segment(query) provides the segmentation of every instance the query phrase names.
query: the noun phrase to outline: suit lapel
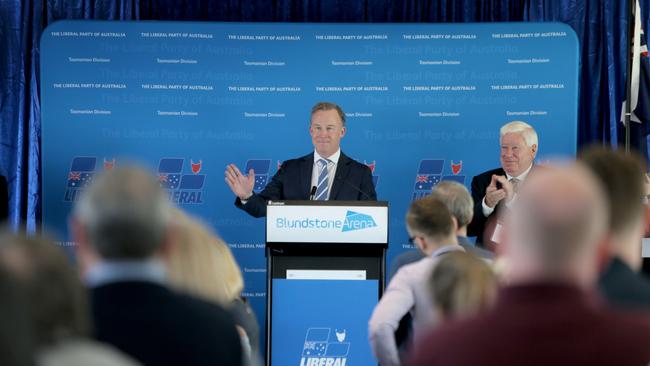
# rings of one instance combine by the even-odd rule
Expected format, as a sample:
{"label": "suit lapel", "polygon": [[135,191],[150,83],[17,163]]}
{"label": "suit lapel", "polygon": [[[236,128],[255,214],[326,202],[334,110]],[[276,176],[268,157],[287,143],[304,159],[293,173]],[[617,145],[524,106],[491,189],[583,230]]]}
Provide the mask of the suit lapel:
{"label": "suit lapel", "polygon": [[306,200],[310,198],[311,183],[312,177],[312,173],[314,162],[314,157],[313,152],[312,154],[305,156],[301,159],[300,166],[300,186],[302,190],[302,197],[305,197]]}
{"label": "suit lapel", "polygon": [[347,177],[351,166],[351,160],[345,155],[341,152],[337,166],[334,179],[329,197],[329,200],[335,200],[340,190],[342,185],[345,184],[344,181]]}

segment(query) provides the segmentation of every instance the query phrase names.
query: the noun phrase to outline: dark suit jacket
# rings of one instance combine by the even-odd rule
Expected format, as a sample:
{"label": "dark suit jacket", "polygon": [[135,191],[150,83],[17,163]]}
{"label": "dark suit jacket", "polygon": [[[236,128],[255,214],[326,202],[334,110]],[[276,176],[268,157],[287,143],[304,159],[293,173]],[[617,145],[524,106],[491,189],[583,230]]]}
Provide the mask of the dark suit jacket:
{"label": "dark suit jacket", "polygon": [[611,261],[606,269],[601,276],[599,282],[599,287],[602,294],[609,302],[616,306],[640,308],[650,310],[650,280],[642,275],[633,271],[628,265],[619,258],[615,256]]}
{"label": "dark suit jacket", "polygon": [[240,298],[237,298],[231,302],[227,310],[232,316],[236,324],[242,327],[248,336],[252,351],[256,357],[260,357],[260,327],[256,317],[249,303]]}
{"label": "dark suit jacket", "polygon": [[7,182],[4,176],[0,176],[0,223],[4,222],[8,217],[8,189]]}
{"label": "dark suit jacket", "polygon": [[502,366],[515,365],[538,366],[612,365],[623,366],[637,366],[646,365],[650,359],[650,318],[648,313],[616,312],[604,308],[594,293],[586,293],[574,287],[548,284],[535,284],[507,287],[499,292],[495,306],[480,315],[444,323],[422,338],[420,343],[416,345],[410,365],[446,365],[463,366],[468,365]]}
{"label": "dark suit jacket", "polygon": [[[314,156],[312,153],[300,158],[285,161],[263,191],[250,197],[244,206],[238,197],[235,201],[235,205],[255,217],[262,217],[266,215],[267,200],[309,200]],[[336,171],[329,198],[331,200],[376,200],[376,194],[370,169],[365,165],[357,162],[341,152],[337,166]]]}
{"label": "dark suit jacket", "polygon": [[91,303],[96,339],[111,344],[145,365],[212,365],[241,365],[241,343],[231,318],[225,311],[216,305],[172,292],[165,287],[154,283],[134,281],[112,283],[91,289]]}
{"label": "dark suit jacket", "polygon": [[[468,236],[477,236],[476,244],[481,245],[483,242],[483,234],[488,217],[483,214],[482,203],[486,193],[486,190],[490,183],[493,175],[506,175],[505,171],[501,168],[490,170],[476,176],[472,179],[471,188],[471,192],[474,203],[474,213],[472,221],[468,226]],[[490,216],[496,215],[498,210],[498,204],[497,206]]]}

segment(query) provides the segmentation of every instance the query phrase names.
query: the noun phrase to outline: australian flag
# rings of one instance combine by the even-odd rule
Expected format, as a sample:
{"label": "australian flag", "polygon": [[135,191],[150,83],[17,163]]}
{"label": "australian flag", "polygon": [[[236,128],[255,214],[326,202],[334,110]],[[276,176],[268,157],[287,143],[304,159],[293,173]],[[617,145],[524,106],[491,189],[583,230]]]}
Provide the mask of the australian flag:
{"label": "australian flag", "polygon": [[327,348],[330,331],[330,328],[309,328],[305,340],[302,356],[305,357],[324,356],[326,352]]}
{"label": "australian flag", "polygon": [[[639,151],[641,155],[647,158],[648,154],[648,150],[647,137],[650,132],[650,68],[646,38],[641,25],[641,13],[638,0],[636,0],[636,6],[633,42],[631,82],[631,109],[632,113],[629,119],[635,124],[630,124],[630,137],[631,147]],[[624,122],[626,101],[624,101],[621,114],[621,121]]]}
{"label": "australian flag", "polygon": [[258,192],[264,189],[268,181],[271,163],[271,159],[252,159],[248,160],[245,166],[244,174],[248,174],[249,170],[253,169],[255,174],[255,178],[254,191]]}
{"label": "australian flag", "polygon": [[81,188],[86,186],[92,182],[92,180],[96,164],[96,157],[76,157],[73,158],[69,174],[67,180],[67,187],[72,188]]}
{"label": "australian flag", "polygon": [[183,158],[164,158],[160,160],[158,171],[158,180],[162,188],[169,189],[176,189],[180,186],[181,178],[181,174],[183,166],[184,160]]}
{"label": "australian flag", "polygon": [[444,163],[444,159],[427,159],[425,160],[421,160],[418,171],[416,176],[414,190],[412,200],[416,200],[430,194],[433,186],[440,182],[442,175]]}

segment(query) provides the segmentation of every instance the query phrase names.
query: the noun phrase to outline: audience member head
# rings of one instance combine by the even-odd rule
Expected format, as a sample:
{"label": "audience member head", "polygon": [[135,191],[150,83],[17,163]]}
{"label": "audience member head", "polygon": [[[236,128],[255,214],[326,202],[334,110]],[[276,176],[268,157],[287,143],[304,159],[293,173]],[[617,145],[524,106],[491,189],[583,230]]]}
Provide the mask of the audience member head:
{"label": "audience member head", "polygon": [[434,186],[431,195],[438,199],[446,205],[456,222],[458,235],[466,236],[466,231],[467,225],[471,222],[473,215],[473,200],[469,192],[465,186],[457,182],[445,180]]}
{"label": "audience member head", "polygon": [[492,304],[496,298],[497,280],[495,274],[487,263],[474,255],[462,252],[451,252],[442,256],[434,268],[428,280],[428,286],[435,309],[440,314],[442,319],[453,319],[470,315],[478,312]]}
{"label": "audience member head", "polygon": [[227,306],[235,299],[239,297],[244,285],[240,269],[227,245],[204,225],[179,209],[174,209],[172,215],[174,224],[177,228],[176,242],[171,248],[167,260],[168,274],[171,284],[177,288],[190,294]]}
{"label": "audience member head", "polygon": [[[0,264],[0,365],[7,366],[29,366],[34,365],[34,357],[36,349],[33,333],[33,328],[31,316],[31,310],[27,295],[22,286],[20,286],[14,275],[4,268],[4,264]],[[0,261],[5,261],[4,255],[0,252]]]}
{"label": "audience member head", "polygon": [[538,148],[538,139],[537,134],[533,127],[526,123],[521,121],[511,121],[500,128],[500,143],[501,147],[500,158],[501,164],[506,173],[512,176],[517,177],[526,171],[532,164],[536,156]]}
{"label": "audience member head", "polygon": [[582,286],[592,286],[597,276],[599,259],[598,254],[599,246],[606,241],[608,213],[602,189],[597,181],[587,169],[578,164],[567,166],[548,167],[529,177],[518,198],[506,218],[506,231],[503,252],[508,262],[506,280],[512,283],[539,282],[559,282]]}
{"label": "audience member head", "polygon": [[30,237],[7,233],[3,233],[0,237],[0,267],[14,275],[24,289],[30,302],[35,340],[39,347],[52,345],[61,340],[70,337],[81,337],[88,336],[90,332],[90,321],[86,294],[77,273],[71,265],[63,250],[50,241],[36,236]]}
{"label": "audience member head", "polygon": [[82,195],[73,210],[72,230],[81,250],[89,247],[102,258],[110,260],[144,260],[155,255],[168,240],[168,225],[170,213],[170,205],[167,197],[157,181],[144,170],[134,167],[117,167],[102,173]]}
{"label": "audience member head", "polygon": [[579,155],[580,161],[585,164],[602,184],[609,206],[609,228],[612,241],[614,255],[618,256],[635,269],[640,268],[642,262],[641,251],[641,241],[645,228],[645,206],[642,201],[642,197],[646,195],[645,190],[645,165],[639,156],[632,153],[626,154],[622,151],[616,151],[603,147],[593,146],[582,151]]}
{"label": "audience member head", "polygon": [[411,239],[414,243],[425,255],[429,255],[435,251],[440,246],[457,243],[452,215],[446,205],[442,201],[430,195],[414,201],[411,205],[407,213],[406,218],[407,230]]}

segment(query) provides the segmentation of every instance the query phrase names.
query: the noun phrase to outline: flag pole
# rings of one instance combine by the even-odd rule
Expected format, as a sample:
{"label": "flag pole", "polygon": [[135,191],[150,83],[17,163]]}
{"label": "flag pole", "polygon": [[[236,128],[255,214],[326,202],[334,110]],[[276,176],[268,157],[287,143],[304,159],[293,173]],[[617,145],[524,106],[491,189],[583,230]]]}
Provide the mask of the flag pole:
{"label": "flag pole", "polygon": [[628,0],[628,10],[627,49],[627,63],[626,68],[627,72],[626,91],[626,99],[624,115],[625,129],[625,152],[629,154],[630,150],[630,132],[631,112],[631,108],[632,68],[633,59],[634,55],[632,54],[633,50],[634,31],[635,21],[635,16],[636,0]]}

